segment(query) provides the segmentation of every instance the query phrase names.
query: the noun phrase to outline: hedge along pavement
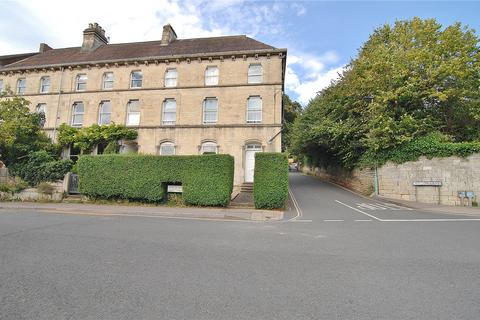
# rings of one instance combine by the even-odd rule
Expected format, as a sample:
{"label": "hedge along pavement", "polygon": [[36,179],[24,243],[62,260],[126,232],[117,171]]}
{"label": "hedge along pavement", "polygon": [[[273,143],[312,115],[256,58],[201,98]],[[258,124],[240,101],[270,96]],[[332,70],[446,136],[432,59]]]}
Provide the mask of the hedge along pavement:
{"label": "hedge along pavement", "polygon": [[229,155],[162,156],[148,155],[127,155],[109,154],[111,155],[81,156],[78,162],[79,184],[79,189],[82,194],[93,198],[116,199],[125,199],[152,202],[159,202],[164,200],[166,195],[166,186],[170,183],[181,183],[183,187],[183,199],[187,204],[205,206],[225,206],[229,203],[233,187],[234,161],[233,157]]}
{"label": "hedge along pavement", "polygon": [[260,152],[255,154],[254,187],[254,200],[256,208],[274,209],[283,207],[288,195],[288,160],[286,154],[280,153],[264,153]]}

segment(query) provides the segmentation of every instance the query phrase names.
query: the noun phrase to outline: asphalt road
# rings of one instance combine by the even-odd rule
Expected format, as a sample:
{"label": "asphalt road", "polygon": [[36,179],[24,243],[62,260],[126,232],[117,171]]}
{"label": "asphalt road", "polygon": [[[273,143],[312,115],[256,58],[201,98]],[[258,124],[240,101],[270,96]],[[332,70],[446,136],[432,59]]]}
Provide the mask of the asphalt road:
{"label": "asphalt road", "polygon": [[14,212],[0,209],[0,319],[276,319],[480,319],[480,219],[470,216],[424,213],[360,197],[314,178],[291,174],[291,191],[296,200],[284,222],[251,222],[217,221],[111,216],[88,216],[30,211]]}

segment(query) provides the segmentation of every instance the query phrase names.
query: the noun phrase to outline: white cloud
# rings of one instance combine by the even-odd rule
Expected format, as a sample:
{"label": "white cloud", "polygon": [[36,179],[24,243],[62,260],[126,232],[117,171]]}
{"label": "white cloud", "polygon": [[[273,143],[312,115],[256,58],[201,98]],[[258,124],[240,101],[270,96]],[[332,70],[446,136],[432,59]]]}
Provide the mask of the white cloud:
{"label": "white cloud", "polygon": [[81,45],[83,30],[92,22],[98,22],[105,30],[112,43],[156,40],[161,39],[162,26],[167,23],[171,23],[180,38],[189,38],[239,34],[246,34],[253,37],[281,34],[283,29],[279,16],[281,12],[285,12],[286,4],[273,2],[253,2],[245,0],[215,0],[211,1],[197,0],[140,0],[135,6],[130,2],[107,0],[103,1],[93,0],[84,0],[75,2],[55,0],[20,0],[16,2],[9,2],[5,9],[0,10],[0,30],[7,30],[13,26],[21,25],[15,33],[0,32],[0,43],[9,43],[0,47],[0,55],[37,50],[39,42],[45,42],[55,48]]}
{"label": "white cloud", "polygon": [[[344,69],[344,67],[338,67],[329,70],[325,72],[318,73],[315,78],[304,81],[300,81],[297,75],[291,69],[290,74],[290,78],[294,80],[286,81],[286,88],[294,92],[298,95],[298,101],[303,105],[307,104],[310,100],[316,96],[317,92],[329,86],[333,80],[337,79]],[[289,71],[287,67],[287,76],[289,73]]]}
{"label": "white cloud", "polygon": [[[163,24],[171,23],[180,38],[205,37],[238,34],[246,34],[259,40],[268,39],[266,43],[275,44],[274,38],[287,47],[297,47],[296,43],[287,42],[288,24],[285,20],[293,13],[300,17],[307,12],[302,4],[279,1],[275,2],[240,0],[140,0],[135,6],[130,2],[108,0],[84,0],[75,2],[56,0],[19,0],[10,2],[0,10],[0,30],[8,30],[15,26],[19,26],[15,32],[0,32],[0,55],[37,51],[40,42],[45,42],[54,48],[80,46],[82,42],[82,31],[92,22],[98,22],[105,30],[112,43],[160,40]],[[320,90],[329,84],[336,75],[339,57],[335,51],[329,51],[320,55],[312,53],[289,51],[286,74],[286,89],[304,104]]]}
{"label": "white cloud", "polygon": [[336,52],[332,51],[329,51],[321,55],[317,56],[306,53],[296,53],[290,54],[287,58],[287,63],[285,85],[287,90],[291,91],[298,96],[298,101],[305,106],[318,92],[330,85],[332,81],[338,78],[338,74],[342,72],[344,68],[343,66],[339,66],[327,68],[327,65],[335,64],[340,60]]}

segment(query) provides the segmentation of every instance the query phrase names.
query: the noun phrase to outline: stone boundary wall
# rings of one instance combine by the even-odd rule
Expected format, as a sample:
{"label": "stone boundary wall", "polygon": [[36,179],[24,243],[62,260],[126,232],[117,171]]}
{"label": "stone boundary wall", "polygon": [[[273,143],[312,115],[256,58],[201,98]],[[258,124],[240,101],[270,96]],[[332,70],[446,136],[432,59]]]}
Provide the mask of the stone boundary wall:
{"label": "stone boundary wall", "polygon": [[10,180],[9,179],[8,169],[4,167],[2,168],[0,168],[0,183],[6,183]]}
{"label": "stone boundary wall", "polygon": [[371,195],[374,191],[374,171],[369,169],[355,169],[351,171],[338,167],[320,168],[318,167],[312,168],[304,166],[301,169],[304,173],[318,177],[323,180],[329,181],[337,184],[365,195]]}
{"label": "stone boundary wall", "polygon": [[[465,158],[453,157],[428,159],[423,157],[416,161],[399,164],[389,162],[378,169],[379,195],[386,198],[444,205],[470,205],[468,199],[462,199],[458,196],[458,192],[470,191],[475,193],[473,200],[478,203],[480,196],[480,153]],[[356,169],[349,171],[345,169],[333,167],[329,168],[316,168],[302,167],[304,173],[316,176],[323,180],[330,181],[365,195],[371,195],[374,191],[374,171],[369,169]],[[431,183],[440,185],[433,185],[415,186],[414,183],[427,184]]]}
{"label": "stone boundary wall", "polygon": [[[480,154],[475,154],[465,158],[453,157],[428,159],[422,156],[418,161],[399,164],[395,164],[390,162],[378,169],[379,181],[379,195],[389,198],[421,202],[426,203],[448,205],[462,205],[462,200],[458,196],[458,192],[463,191],[473,191],[476,196],[475,202],[479,198],[480,190]],[[414,182],[441,182],[441,186],[414,186]],[[468,204],[465,198],[463,204]]]}

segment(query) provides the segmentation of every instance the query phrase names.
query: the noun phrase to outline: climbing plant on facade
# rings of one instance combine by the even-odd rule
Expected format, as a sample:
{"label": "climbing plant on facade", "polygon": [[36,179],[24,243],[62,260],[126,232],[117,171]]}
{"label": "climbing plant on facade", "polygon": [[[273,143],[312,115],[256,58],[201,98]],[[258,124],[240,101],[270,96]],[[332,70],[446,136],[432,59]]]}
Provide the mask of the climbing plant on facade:
{"label": "climbing plant on facade", "polygon": [[118,142],[122,140],[133,140],[137,138],[138,134],[136,130],[125,127],[125,126],[112,123],[108,125],[93,125],[89,127],[81,128],[75,128],[63,123],[59,128],[57,139],[58,144],[64,147],[71,145],[75,148],[80,149],[82,153],[90,153],[97,145],[104,144],[108,153],[115,153],[117,151]]}

